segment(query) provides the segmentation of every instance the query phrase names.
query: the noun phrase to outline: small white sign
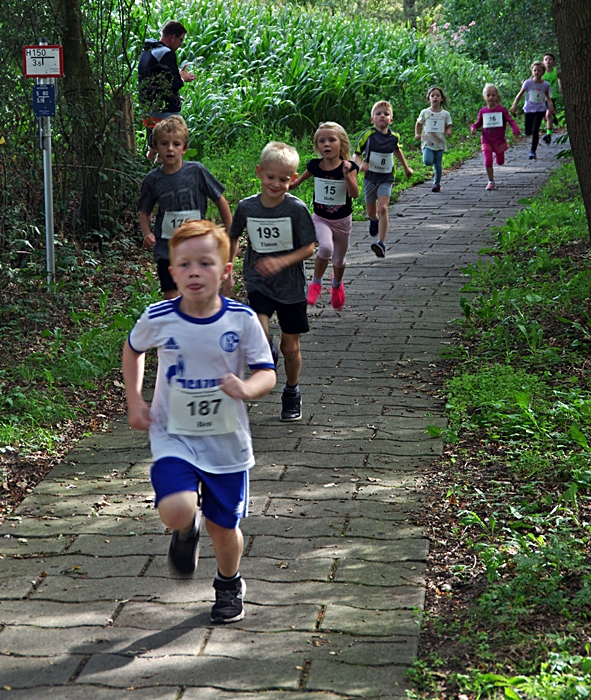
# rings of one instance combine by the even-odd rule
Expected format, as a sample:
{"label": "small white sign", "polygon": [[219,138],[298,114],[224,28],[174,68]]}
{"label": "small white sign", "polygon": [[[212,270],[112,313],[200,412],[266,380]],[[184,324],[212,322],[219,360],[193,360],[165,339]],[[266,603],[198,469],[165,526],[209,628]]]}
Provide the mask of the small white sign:
{"label": "small white sign", "polygon": [[283,252],[293,250],[293,245],[292,222],[290,217],[266,218],[247,217],[247,233],[252,247],[258,254]]}
{"label": "small white sign", "polygon": [[36,46],[27,46],[23,47],[23,53],[24,75],[27,78],[38,78],[63,77],[63,50],[61,45],[40,45]]}
{"label": "small white sign", "polygon": [[314,201],[319,204],[327,206],[341,206],[345,205],[347,192],[346,188],[346,184],[344,180],[332,180],[316,177],[314,178],[315,190]]}
{"label": "small white sign", "polygon": [[500,112],[494,112],[490,113],[483,113],[483,128],[494,128],[503,126],[503,114]]}

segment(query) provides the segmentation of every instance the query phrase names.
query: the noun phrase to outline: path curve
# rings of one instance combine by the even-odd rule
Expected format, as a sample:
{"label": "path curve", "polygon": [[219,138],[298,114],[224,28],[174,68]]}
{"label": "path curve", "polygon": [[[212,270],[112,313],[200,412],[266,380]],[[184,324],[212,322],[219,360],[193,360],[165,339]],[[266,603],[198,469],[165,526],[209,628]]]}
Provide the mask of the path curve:
{"label": "path curve", "polygon": [[330,308],[327,291],[311,316],[311,332],[303,339],[303,421],[288,425],[277,421],[283,372],[273,393],[249,407],[257,464],[251,475],[251,517],[243,521],[245,551],[241,571],[248,585],[246,616],[242,622],[221,629],[208,623],[215,563],[207,538],[202,545],[198,570],[193,581],[170,579],[165,560],[169,541],[152,506],[147,435],[130,431],[122,420],[114,423],[112,430],[82,441],[0,528],[0,696],[15,700],[53,697],[68,700],[237,700],[368,700],[406,697],[404,671],[416,655],[419,631],[415,612],[423,606],[427,540],[413,518],[420,506],[421,469],[441,453],[441,441],[427,437],[426,425],[443,425],[442,404],[432,380],[443,347],[450,343],[448,322],[460,315],[459,290],[465,280],[461,268],[478,259],[477,251],[493,242],[491,229],[515,214],[523,198],[534,195],[543,183],[560,147],[540,145],[538,161],[527,160],[528,143],[523,141],[507,152],[507,166],[498,169],[498,189],[486,193],[484,169],[478,156],[442,178],[442,192],[433,194],[428,183],[406,191],[392,209],[386,259],[378,260],[371,251],[366,223],[354,223],[346,276],[347,304],[340,313]]}

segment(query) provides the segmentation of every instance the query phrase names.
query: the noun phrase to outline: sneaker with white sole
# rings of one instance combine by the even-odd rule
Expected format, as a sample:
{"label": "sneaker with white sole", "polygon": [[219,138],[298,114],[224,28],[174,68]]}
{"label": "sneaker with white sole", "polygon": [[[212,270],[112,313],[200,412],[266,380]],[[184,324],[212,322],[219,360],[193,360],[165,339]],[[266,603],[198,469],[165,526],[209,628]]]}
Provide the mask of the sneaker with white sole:
{"label": "sneaker with white sole", "polygon": [[491,180],[489,180],[487,186],[484,188],[487,190],[491,190],[495,189],[495,182]]}
{"label": "sneaker with white sole", "polygon": [[212,623],[217,624],[222,624],[235,622],[244,618],[244,606],[243,601],[246,590],[246,585],[242,578],[239,577],[228,581],[216,578],[213,583],[216,596],[216,601],[212,608],[210,618]]}
{"label": "sneaker with white sole", "polygon": [[281,422],[288,422],[297,421],[302,418],[302,401],[299,389],[292,391],[285,387],[284,387],[281,399],[282,401],[282,410],[280,418]]}
{"label": "sneaker with white sole", "polygon": [[377,242],[371,244],[371,249],[378,258],[385,258],[385,245],[382,241],[378,240]]}

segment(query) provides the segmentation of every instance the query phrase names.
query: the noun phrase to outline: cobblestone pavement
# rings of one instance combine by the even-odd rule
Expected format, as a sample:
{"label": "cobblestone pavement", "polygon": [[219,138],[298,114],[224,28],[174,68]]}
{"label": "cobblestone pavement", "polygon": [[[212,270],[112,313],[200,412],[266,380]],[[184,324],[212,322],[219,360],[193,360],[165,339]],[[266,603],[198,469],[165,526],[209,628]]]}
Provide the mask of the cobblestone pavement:
{"label": "cobblestone pavement", "polygon": [[0,696],[12,698],[191,700],[273,700],[382,699],[405,697],[405,669],[416,655],[419,631],[416,612],[423,606],[425,562],[429,546],[422,529],[414,523],[421,496],[421,469],[441,452],[441,441],[428,437],[426,425],[444,426],[441,403],[431,376],[449,339],[449,321],[461,315],[458,292],[465,280],[460,270],[494,239],[490,230],[516,213],[521,199],[537,192],[561,147],[541,145],[539,161],[527,160],[527,142],[509,150],[506,167],[498,169],[498,190],[485,192],[486,176],[479,157],[444,175],[441,193],[433,194],[429,183],[408,190],[392,210],[386,258],[379,261],[371,251],[366,223],[355,223],[346,274],[347,305],[338,313],[330,307],[328,289],[311,315],[311,331],[303,340],[303,421],[285,425],[278,420],[283,372],[273,393],[249,408],[258,466],[251,473],[251,516],[243,521],[245,548],[241,571],[248,585],[245,620],[224,628],[209,623],[215,561],[206,536],[193,580],[173,579],[166,566],[168,539],[152,506],[147,435],[130,431],[121,419],[110,431],[84,439],[0,528]]}

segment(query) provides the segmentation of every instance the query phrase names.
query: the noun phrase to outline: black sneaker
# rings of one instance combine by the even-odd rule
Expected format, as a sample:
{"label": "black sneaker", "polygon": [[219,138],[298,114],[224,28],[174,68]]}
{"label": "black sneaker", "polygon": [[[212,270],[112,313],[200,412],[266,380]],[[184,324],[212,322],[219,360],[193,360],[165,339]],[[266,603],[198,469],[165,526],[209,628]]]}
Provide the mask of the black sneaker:
{"label": "black sneaker", "polygon": [[552,139],[551,134],[547,134],[543,136],[542,140],[548,145],[550,145]]}
{"label": "black sneaker", "polygon": [[537,157],[535,151],[530,151],[529,155],[529,159],[532,160],[537,159]]}
{"label": "black sneaker", "polygon": [[279,356],[279,350],[276,342],[274,338],[272,336],[269,340],[269,343],[271,351],[273,361],[275,365],[276,370],[277,368]]}
{"label": "black sneaker", "polygon": [[370,236],[374,237],[378,235],[379,223],[379,219],[375,219],[375,220],[370,218],[369,221],[369,232]]}
{"label": "black sneaker", "polygon": [[194,572],[197,565],[198,557],[198,549],[201,523],[200,514],[196,512],[194,524],[192,532],[185,539],[180,539],[180,535],[179,531],[173,531],[172,537],[168,554],[168,559],[169,563],[178,573],[186,575]]}
{"label": "black sneaker", "polygon": [[376,243],[371,244],[371,249],[378,258],[384,258],[385,256],[385,244],[381,241],[378,240]]}
{"label": "black sneaker", "polygon": [[292,392],[284,388],[281,399],[282,399],[282,410],[280,420],[284,422],[288,422],[300,420],[302,417],[302,401],[300,391]]}
{"label": "black sneaker", "polygon": [[224,581],[218,578],[214,579],[213,586],[216,592],[216,601],[212,608],[210,618],[212,623],[219,624],[235,622],[244,618],[244,611],[243,600],[246,590],[246,585],[242,578],[239,577],[230,581]]}

